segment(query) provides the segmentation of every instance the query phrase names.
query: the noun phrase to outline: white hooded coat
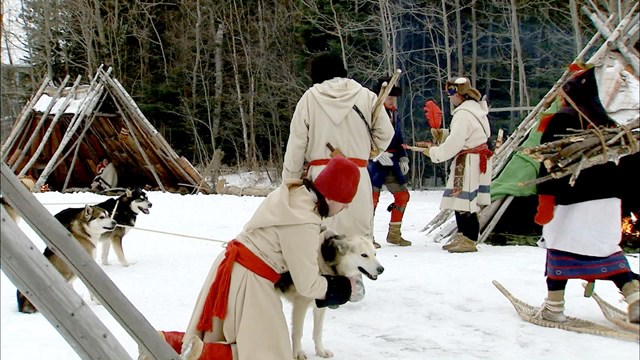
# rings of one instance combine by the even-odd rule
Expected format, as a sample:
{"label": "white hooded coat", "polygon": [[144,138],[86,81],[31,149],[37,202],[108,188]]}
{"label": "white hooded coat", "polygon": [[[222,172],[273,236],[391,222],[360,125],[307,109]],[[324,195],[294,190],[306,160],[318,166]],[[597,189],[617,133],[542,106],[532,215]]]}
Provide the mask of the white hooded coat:
{"label": "white hooded coat", "polygon": [[[290,133],[284,158],[282,179],[299,179],[304,176],[306,162],[330,158],[331,152],[326,145],[328,143],[343,153],[345,157],[368,160],[371,148],[371,139],[367,127],[371,128],[371,132],[375,146],[380,149],[386,149],[393,138],[394,130],[385,111],[381,111],[371,124],[372,110],[378,96],[352,79],[335,78],[315,85],[305,92],[297,104],[290,126]],[[338,233],[349,235],[361,235],[372,236],[373,216],[373,204],[371,183],[366,166],[360,168],[360,181],[357,193],[349,207],[337,215],[327,219],[326,225]],[[313,180],[325,166],[311,166],[307,177]],[[366,118],[364,122],[353,108],[355,104]]]}
{"label": "white hooded coat", "polygon": [[485,173],[480,173],[480,156],[476,154],[467,154],[464,167],[464,178],[462,192],[457,196],[452,196],[455,170],[456,158],[460,151],[471,149],[486,143],[490,135],[490,128],[488,118],[488,107],[485,101],[477,102],[473,100],[466,100],[452,111],[453,116],[450,128],[450,134],[441,145],[430,147],[429,156],[433,163],[439,163],[452,159],[449,176],[443,197],[440,205],[441,209],[470,212],[478,212],[480,209],[479,205],[485,206],[491,203],[490,194],[491,172],[492,166],[490,158],[487,163],[487,169]]}
{"label": "white hooded coat", "polygon": [[[327,290],[327,280],[319,274],[318,255],[320,244],[321,218],[316,209],[315,197],[303,186],[301,180],[285,180],[281,186],[266,197],[242,231],[235,239],[239,241],[278,273],[290,271],[297,290],[301,295],[311,298],[324,298]],[[274,360],[291,359],[292,351],[286,319],[282,309],[281,294],[275,290],[273,283],[249,270],[236,262],[233,267],[226,316],[224,320],[214,318],[212,331],[204,334],[196,329],[206,297],[213,282],[219,265],[224,257],[224,252],[215,261],[207,277],[199,295],[189,324],[184,339],[188,339],[192,335],[200,336],[206,342],[221,342],[231,344],[235,359],[248,360]]]}

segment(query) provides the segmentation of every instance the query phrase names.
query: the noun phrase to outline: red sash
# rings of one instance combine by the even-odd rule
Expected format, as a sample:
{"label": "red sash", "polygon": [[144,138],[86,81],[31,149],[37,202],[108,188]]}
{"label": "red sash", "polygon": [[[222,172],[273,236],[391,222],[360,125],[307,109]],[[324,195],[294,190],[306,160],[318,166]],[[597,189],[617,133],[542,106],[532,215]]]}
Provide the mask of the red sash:
{"label": "red sash", "polygon": [[258,275],[274,283],[278,281],[281,276],[262,260],[237,240],[233,240],[227,244],[225,256],[217,270],[215,278],[206,298],[197,328],[200,331],[208,331],[212,329],[212,320],[214,316],[224,320],[226,314],[230,287],[231,275],[234,263],[236,262]]}
{"label": "red sash", "polygon": [[463,150],[458,153],[458,156],[468,154],[478,154],[480,158],[480,169],[481,173],[486,173],[487,167],[487,162],[489,158],[493,155],[493,152],[489,149],[486,143],[470,149]]}
{"label": "red sash", "polygon": [[[329,163],[330,159],[317,159],[309,162],[308,164],[309,168],[311,166],[317,166],[326,165]],[[368,161],[368,160],[356,158],[349,158],[347,159],[354,163],[359,167],[367,167]]]}

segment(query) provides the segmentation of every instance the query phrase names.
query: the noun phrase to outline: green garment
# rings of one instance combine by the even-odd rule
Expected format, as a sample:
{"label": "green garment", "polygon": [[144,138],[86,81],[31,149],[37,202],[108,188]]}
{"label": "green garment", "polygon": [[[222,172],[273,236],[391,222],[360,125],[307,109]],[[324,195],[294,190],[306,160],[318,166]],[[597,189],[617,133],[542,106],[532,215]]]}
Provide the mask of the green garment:
{"label": "green garment", "polygon": [[[535,184],[524,186],[519,184],[536,179],[538,176],[540,163],[528,156],[516,150],[500,174],[493,179],[491,185],[491,200],[493,201],[508,196],[529,196],[537,193]],[[541,113],[534,128],[530,131],[526,140],[522,143],[521,147],[531,147],[539,145],[542,133],[537,130],[540,120],[543,116],[554,114],[559,108],[561,104],[559,99],[556,99],[547,110]]]}

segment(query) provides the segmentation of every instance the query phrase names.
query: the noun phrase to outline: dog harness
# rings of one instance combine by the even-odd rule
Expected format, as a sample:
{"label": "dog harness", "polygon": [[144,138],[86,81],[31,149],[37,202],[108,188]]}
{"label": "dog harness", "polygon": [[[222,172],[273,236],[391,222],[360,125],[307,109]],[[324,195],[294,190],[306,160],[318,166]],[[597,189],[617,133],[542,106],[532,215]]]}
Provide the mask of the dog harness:
{"label": "dog harness", "polygon": [[225,256],[218,268],[213,282],[206,298],[197,328],[200,331],[208,331],[212,330],[212,318],[216,317],[222,320],[226,317],[228,299],[232,272],[234,263],[238,263],[259,276],[275,283],[279,280],[280,274],[275,271],[261,259],[240,242],[234,239],[227,244]]}

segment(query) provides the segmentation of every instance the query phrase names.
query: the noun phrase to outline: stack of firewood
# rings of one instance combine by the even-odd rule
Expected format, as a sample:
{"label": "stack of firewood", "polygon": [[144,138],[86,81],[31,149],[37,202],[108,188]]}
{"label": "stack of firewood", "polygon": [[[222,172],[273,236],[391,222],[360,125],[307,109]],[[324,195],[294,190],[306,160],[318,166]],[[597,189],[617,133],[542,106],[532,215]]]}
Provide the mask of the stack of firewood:
{"label": "stack of firewood", "polygon": [[640,152],[640,129],[637,121],[630,125],[613,128],[600,127],[596,129],[581,130],[574,133],[561,137],[557,140],[532,147],[518,149],[535,160],[542,163],[550,174],[521,185],[537,184],[552,179],[556,179],[571,175],[569,182],[573,185],[581,170],[610,161],[615,161],[624,156]]}

